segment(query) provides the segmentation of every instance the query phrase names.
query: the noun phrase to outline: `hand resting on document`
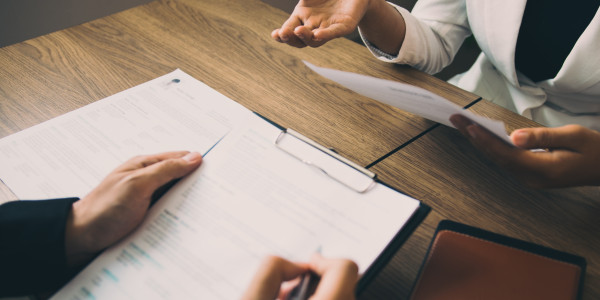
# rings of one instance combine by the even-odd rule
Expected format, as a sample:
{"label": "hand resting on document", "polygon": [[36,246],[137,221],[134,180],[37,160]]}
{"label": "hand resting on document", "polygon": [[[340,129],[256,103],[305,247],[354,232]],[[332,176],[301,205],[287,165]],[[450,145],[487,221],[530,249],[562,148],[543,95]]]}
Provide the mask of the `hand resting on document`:
{"label": "hand resting on document", "polygon": [[73,203],[66,225],[65,236],[65,246],[67,262],[72,267],[85,263],[94,257],[97,253],[115,243],[135,229],[142,221],[148,210],[152,196],[155,190],[173,180],[184,176],[199,167],[202,161],[202,156],[195,152],[180,151],[134,157],[115,169],[95,188],[86,196],[80,200]]}
{"label": "hand resting on document", "polygon": [[[577,125],[570,125],[554,128],[526,128],[513,131],[510,137],[514,145],[508,144],[467,118],[459,115],[453,115],[450,120],[462,134],[466,136],[473,145],[484,153],[499,166],[509,171],[522,182],[528,186],[535,188],[553,188],[590,185],[600,185],[600,132]],[[539,148],[549,151],[530,151]]]}

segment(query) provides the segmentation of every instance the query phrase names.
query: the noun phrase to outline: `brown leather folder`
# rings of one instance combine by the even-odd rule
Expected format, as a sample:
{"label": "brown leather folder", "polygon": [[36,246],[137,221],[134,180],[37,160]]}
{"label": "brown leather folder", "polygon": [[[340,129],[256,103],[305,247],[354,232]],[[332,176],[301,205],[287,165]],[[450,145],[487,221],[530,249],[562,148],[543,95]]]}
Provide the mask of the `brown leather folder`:
{"label": "brown leather folder", "polygon": [[546,300],[559,299],[580,299],[586,263],[584,258],[538,245],[500,235],[462,224],[450,221],[442,221],[439,225],[412,291],[410,299],[416,300],[435,299],[459,299],[463,300],[474,299],[542,299]]}

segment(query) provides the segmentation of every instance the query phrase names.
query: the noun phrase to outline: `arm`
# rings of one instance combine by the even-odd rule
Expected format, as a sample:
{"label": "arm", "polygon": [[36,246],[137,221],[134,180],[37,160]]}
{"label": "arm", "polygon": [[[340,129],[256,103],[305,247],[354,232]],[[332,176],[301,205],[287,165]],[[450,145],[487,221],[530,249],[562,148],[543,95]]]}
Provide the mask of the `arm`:
{"label": "arm", "polygon": [[0,296],[9,295],[19,295],[56,289],[67,280],[72,270],[76,270],[90,260],[101,251],[120,240],[136,228],[143,219],[149,207],[152,194],[155,190],[174,179],[184,176],[194,170],[200,165],[202,159],[199,153],[171,152],[154,155],[140,156],[129,160],[109,174],[100,184],[81,200],[69,199],[42,201],[16,201],[0,206],[0,262],[2,267]]}
{"label": "arm", "polygon": [[[570,125],[554,128],[529,128],[515,130],[511,135],[511,140],[515,146],[509,145],[481,127],[461,115],[453,115],[450,120],[471,142],[474,146],[483,152],[498,165],[507,170],[525,184],[534,188],[552,188],[589,185],[600,185],[600,132],[577,125]],[[548,149],[542,152],[533,152],[529,149]]]}
{"label": "arm", "polygon": [[0,297],[7,296],[14,296],[57,289],[68,277],[69,273],[65,257],[65,241],[64,236],[66,220],[73,203],[77,198],[35,201],[11,201],[0,206]]}
{"label": "arm", "polygon": [[[358,27],[363,38],[372,53],[383,61],[409,65],[429,73],[436,73],[451,62],[465,38],[471,34],[468,20],[465,0],[418,0],[411,14],[405,9],[381,0],[301,0],[282,27],[273,31],[271,35],[275,40],[297,47],[318,47],[330,40],[349,34]],[[381,52],[388,54],[383,56]]]}
{"label": "arm", "polygon": [[330,259],[324,258],[318,254],[314,254],[309,263],[293,263],[278,257],[269,257],[265,259],[242,298],[246,300],[286,299],[288,294],[293,289],[293,284],[299,282],[299,276],[309,271],[312,271],[321,277],[320,281],[316,289],[315,294],[309,298],[313,300],[350,300],[355,299],[354,291],[358,278],[358,268],[354,262],[344,259]]}

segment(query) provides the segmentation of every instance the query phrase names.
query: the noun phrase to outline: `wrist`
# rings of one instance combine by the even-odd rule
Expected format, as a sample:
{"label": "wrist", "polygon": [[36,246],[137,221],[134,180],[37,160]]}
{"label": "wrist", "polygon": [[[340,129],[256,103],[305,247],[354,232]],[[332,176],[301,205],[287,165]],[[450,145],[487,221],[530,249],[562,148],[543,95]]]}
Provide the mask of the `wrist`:
{"label": "wrist", "polygon": [[359,27],[368,27],[372,22],[376,22],[379,16],[381,16],[383,5],[388,5],[385,0],[368,0],[367,3],[365,12],[359,22]]}
{"label": "wrist", "polygon": [[406,25],[402,14],[397,10],[395,6],[383,0],[370,0],[364,15],[359,23],[359,27],[364,38],[375,47],[383,52],[393,56],[397,55],[403,43],[406,32]]}
{"label": "wrist", "polygon": [[84,264],[93,258],[97,251],[93,250],[92,241],[93,240],[86,231],[85,221],[83,220],[81,212],[82,208],[82,200],[72,203],[72,205],[67,220],[65,230],[65,252],[67,264],[70,267],[76,267]]}

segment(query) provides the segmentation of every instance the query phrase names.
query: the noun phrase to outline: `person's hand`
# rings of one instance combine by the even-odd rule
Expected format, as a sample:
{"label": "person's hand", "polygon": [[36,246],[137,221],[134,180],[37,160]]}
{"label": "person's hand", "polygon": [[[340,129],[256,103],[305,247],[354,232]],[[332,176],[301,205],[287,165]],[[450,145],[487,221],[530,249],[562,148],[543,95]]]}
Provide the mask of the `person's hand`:
{"label": "person's hand", "polygon": [[359,22],[363,17],[371,0],[300,0],[291,15],[279,29],[275,29],[271,35],[277,41],[301,48],[306,46],[317,47],[332,39],[344,36],[350,33],[357,28]]}
{"label": "person's hand", "polygon": [[70,266],[75,266],[87,261],[100,251],[116,242],[125,236],[138,226],[143,219],[149,207],[152,194],[160,187],[173,180],[184,176],[194,170],[201,164],[202,158],[199,153],[180,151],[134,157],[112,171],[100,184],[81,200],[74,202],[67,223],[65,233],[65,242],[67,261]]}
{"label": "person's hand", "polygon": [[[501,167],[506,169],[528,186],[535,188],[551,188],[590,185],[600,185],[600,132],[577,125],[570,125],[554,128],[527,128],[515,130],[511,135],[511,139],[514,145],[509,145],[485,129],[463,116],[459,115],[453,115],[450,120],[471,142],[475,146]],[[531,151],[531,149],[546,149],[546,151]]]}
{"label": "person's hand", "polygon": [[291,290],[292,286],[288,284],[286,287],[282,288],[282,284],[288,283],[293,280],[299,281],[297,278],[310,270],[321,277],[320,281],[315,292],[310,298],[312,300],[334,300],[339,299],[350,300],[355,299],[354,291],[358,278],[358,267],[354,262],[344,259],[330,259],[324,258],[318,254],[314,254],[309,263],[293,263],[282,258],[274,256],[265,259],[245,293],[242,299],[247,300],[286,299],[287,295]]}

